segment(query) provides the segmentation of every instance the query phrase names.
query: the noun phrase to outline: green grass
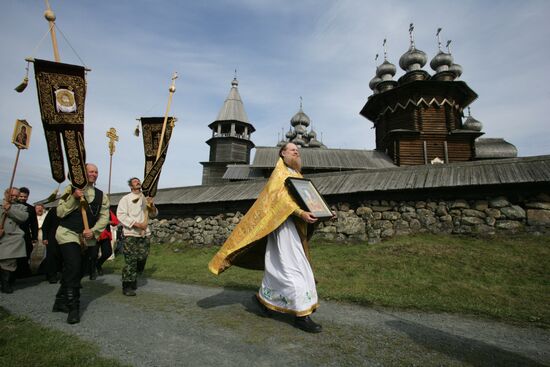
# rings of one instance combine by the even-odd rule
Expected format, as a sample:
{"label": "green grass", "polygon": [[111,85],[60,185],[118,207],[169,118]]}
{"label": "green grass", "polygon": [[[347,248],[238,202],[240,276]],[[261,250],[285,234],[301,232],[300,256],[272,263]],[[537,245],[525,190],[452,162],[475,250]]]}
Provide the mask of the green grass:
{"label": "green grass", "polygon": [[42,327],[26,318],[11,315],[0,307],[0,366],[9,366],[42,367],[46,366],[67,367],[119,367],[126,366],[114,360],[100,357],[99,350],[94,344],[81,341],[73,336],[67,334]]}
{"label": "green grass", "polygon": [[[311,245],[312,262],[321,299],[351,302],[365,305],[475,315],[516,323],[526,323],[545,328],[550,326],[550,238],[539,236],[526,236],[484,238],[432,235],[418,235],[395,238],[375,245],[361,243],[349,244],[329,243],[318,241]],[[184,283],[256,290],[261,282],[262,272],[232,267],[219,276],[212,275],[207,269],[207,264],[218,248],[193,248],[181,244],[153,245],[146,269],[147,276]],[[108,262],[106,267],[119,273],[124,262],[120,255],[114,262]]]}

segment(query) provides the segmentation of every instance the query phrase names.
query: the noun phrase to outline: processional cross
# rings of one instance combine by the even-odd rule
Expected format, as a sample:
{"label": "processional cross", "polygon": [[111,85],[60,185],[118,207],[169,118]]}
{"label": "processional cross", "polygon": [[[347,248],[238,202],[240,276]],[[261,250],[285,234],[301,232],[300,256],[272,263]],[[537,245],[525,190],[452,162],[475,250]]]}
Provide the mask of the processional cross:
{"label": "processional cross", "polygon": [[110,156],[109,176],[108,191],[108,195],[110,195],[111,183],[112,161],[112,157],[115,151],[115,142],[118,142],[119,138],[118,136],[115,128],[110,128],[106,133],[106,137],[110,138],[108,144]]}

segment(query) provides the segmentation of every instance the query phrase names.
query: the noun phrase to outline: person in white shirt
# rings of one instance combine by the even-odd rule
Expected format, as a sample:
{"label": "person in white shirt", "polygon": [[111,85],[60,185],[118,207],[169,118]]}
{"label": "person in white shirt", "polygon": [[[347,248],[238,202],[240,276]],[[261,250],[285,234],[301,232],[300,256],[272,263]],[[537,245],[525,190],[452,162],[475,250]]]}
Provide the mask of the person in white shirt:
{"label": "person in white shirt", "polygon": [[158,211],[154,204],[153,197],[145,197],[141,190],[141,182],[138,178],[134,177],[128,181],[131,192],[120,199],[117,209],[117,216],[120,222],[123,226],[123,232],[125,239],[123,250],[125,265],[122,271],[122,280],[123,294],[127,296],[135,296],[137,287],[137,274],[143,272],[150,247],[150,238],[151,232],[148,225],[148,218],[153,218],[158,215]]}

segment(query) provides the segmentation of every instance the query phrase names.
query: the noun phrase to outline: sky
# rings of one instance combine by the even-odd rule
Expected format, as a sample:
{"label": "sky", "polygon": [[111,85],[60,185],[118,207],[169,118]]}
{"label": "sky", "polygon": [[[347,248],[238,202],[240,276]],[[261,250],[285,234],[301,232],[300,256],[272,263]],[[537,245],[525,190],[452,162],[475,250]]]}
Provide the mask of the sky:
{"label": "sky", "polygon": [[[328,148],[375,149],[373,123],[358,114],[372,92],[368,85],[383,57],[375,61],[375,54],[383,55],[382,41],[387,38],[387,57],[398,69],[395,80],[405,73],[398,66],[400,57],[409,47],[409,24],[413,22],[416,47],[428,54],[428,64],[422,68],[432,74],[429,62],[438,51],[436,31],[440,26],[442,43],[452,39],[451,49],[455,62],[463,67],[462,79],[480,96],[471,105],[471,115],[483,123],[484,137],[503,138],[517,147],[519,156],[550,155],[547,112],[550,101],[550,46],[550,2],[545,0],[507,1],[492,0],[438,1],[304,0],[211,0],[207,1],[145,0],[49,0],[55,15],[61,62],[89,67],[85,117],[85,139],[87,160],[97,164],[99,171],[98,187],[107,192],[109,181],[109,156],[107,130],[114,126],[119,136],[112,162],[111,193],[128,191],[127,180],[133,176],[142,177],[144,165],[143,141],[133,135],[138,118],[144,116],[165,116],[172,73],[179,72],[169,114],[178,117],[159,183],[159,188],[201,185],[203,161],[208,161],[211,130],[207,127],[216,117],[229,93],[236,69],[240,93],[249,119],[256,129],[251,138],[256,146],[275,146],[282,129],[289,130],[291,117],[299,110],[301,96],[304,110],[322,141]],[[30,187],[32,202],[46,198],[57,186],[51,175],[31,64],[28,88],[21,95],[13,90],[25,76],[25,57],[53,60],[52,44],[44,16],[45,2],[41,0],[4,0],[0,20],[0,48],[0,188],[8,187],[12,176],[17,150],[11,142],[15,119],[26,119],[33,127],[30,148],[20,153],[13,185]]]}

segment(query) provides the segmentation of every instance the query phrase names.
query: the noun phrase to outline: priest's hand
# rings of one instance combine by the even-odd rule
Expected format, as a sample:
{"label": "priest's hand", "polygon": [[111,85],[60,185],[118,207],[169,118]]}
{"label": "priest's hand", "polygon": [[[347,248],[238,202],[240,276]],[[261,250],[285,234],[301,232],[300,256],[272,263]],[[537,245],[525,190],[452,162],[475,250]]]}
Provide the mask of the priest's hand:
{"label": "priest's hand", "polygon": [[318,220],[311,212],[303,211],[300,215],[301,219],[308,223],[312,224],[314,223]]}

